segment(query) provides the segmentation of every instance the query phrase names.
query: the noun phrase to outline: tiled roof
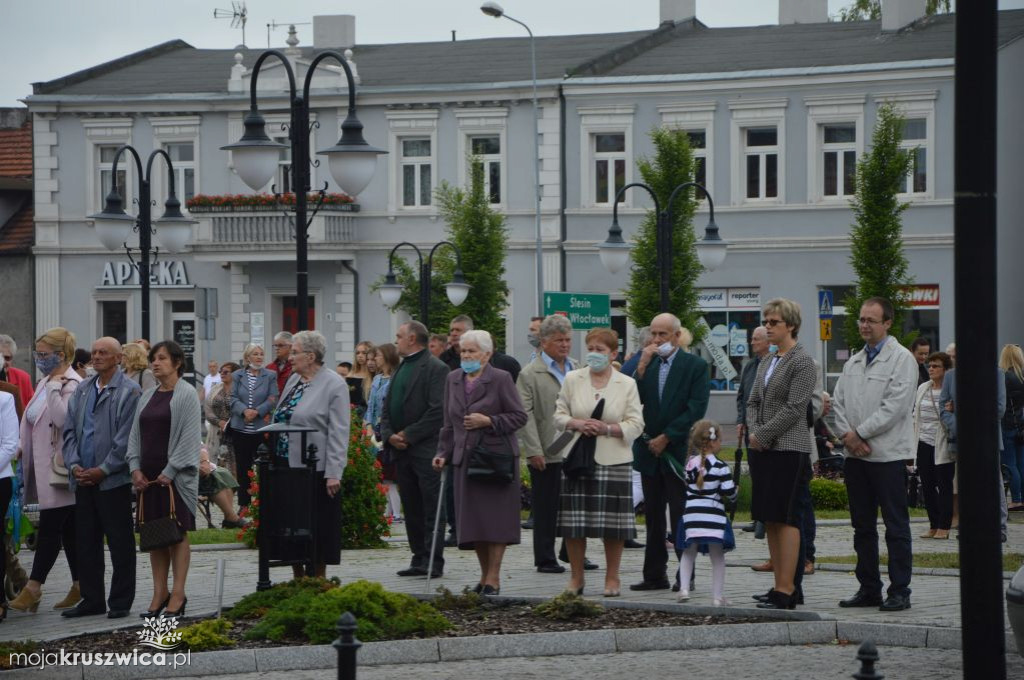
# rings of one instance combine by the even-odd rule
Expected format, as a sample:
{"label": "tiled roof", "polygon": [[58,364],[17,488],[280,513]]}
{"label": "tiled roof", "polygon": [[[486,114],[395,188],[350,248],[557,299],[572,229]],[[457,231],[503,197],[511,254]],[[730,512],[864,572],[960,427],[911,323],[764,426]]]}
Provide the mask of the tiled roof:
{"label": "tiled roof", "polygon": [[0,128],[0,177],[7,178],[31,178],[33,173],[33,162],[32,155],[33,147],[31,122],[27,121],[20,128],[6,129]]}
{"label": "tiled roof", "polygon": [[5,225],[0,226],[0,254],[28,253],[34,244],[34,212],[31,200],[27,200],[23,208],[12,217]]}

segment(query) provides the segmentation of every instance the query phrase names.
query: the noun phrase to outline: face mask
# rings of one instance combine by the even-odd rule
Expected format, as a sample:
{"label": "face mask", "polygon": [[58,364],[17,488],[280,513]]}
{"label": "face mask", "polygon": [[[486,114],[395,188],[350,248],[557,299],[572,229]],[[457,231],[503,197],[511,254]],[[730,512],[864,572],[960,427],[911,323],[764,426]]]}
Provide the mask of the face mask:
{"label": "face mask", "polygon": [[54,353],[44,359],[36,359],[35,362],[37,368],[42,374],[47,375],[51,374],[61,363],[61,358],[58,354]]}
{"label": "face mask", "polygon": [[478,372],[482,367],[481,361],[477,360],[461,360],[461,366],[462,370],[467,374],[472,374]]}
{"label": "face mask", "polygon": [[0,371],[2,371],[5,365],[5,359],[3,355],[0,355]]}
{"label": "face mask", "polygon": [[771,343],[768,348],[768,353],[773,354],[777,353],[779,348],[777,344]]}
{"label": "face mask", "polygon": [[669,342],[666,342],[658,346],[657,352],[661,357],[666,358],[671,355],[676,348]]}
{"label": "face mask", "polygon": [[96,370],[90,365],[91,366],[86,366],[85,370],[86,374],[86,377],[91,377],[97,374]]}
{"label": "face mask", "polygon": [[528,334],[528,341],[531,347],[537,349],[540,345],[540,341],[539,336],[531,333],[532,334]]}
{"label": "face mask", "polygon": [[604,370],[610,365],[609,357],[605,354],[597,352],[589,352],[585,357],[586,362],[591,369],[599,372]]}

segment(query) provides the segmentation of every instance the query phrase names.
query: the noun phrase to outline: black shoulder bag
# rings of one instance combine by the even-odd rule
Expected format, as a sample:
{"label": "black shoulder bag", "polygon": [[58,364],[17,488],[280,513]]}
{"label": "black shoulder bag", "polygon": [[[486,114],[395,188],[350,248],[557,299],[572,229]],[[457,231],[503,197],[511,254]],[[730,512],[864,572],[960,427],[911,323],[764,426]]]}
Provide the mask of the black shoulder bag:
{"label": "black shoulder bag", "polygon": [[518,462],[514,451],[508,442],[507,437],[503,437],[501,446],[497,448],[490,448],[482,444],[483,434],[482,432],[475,446],[470,450],[467,465],[467,478],[471,481],[499,484],[506,484],[512,482],[515,477],[515,469]]}
{"label": "black shoulder bag", "polygon": [[[570,479],[592,477],[596,470],[595,454],[596,450],[596,437],[580,434],[565,460],[562,467],[563,474]],[[594,419],[601,419],[605,402],[604,397],[598,401],[590,417]]]}

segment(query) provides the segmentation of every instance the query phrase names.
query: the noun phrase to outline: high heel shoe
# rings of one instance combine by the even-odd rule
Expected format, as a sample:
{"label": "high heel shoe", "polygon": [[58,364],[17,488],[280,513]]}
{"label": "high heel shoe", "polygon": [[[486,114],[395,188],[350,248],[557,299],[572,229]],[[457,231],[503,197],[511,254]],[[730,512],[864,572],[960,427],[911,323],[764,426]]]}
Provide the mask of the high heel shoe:
{"label": "high heel shoe", "polygon": [[8,603],[9,608],[24,612],[36,613],[42,596],[41,590],[38,595],[35,595],[26,587],[21,590],[16,598]]}
{"label": "high heel shoe", "polygon": [[68,593],[64,599],[54,604],[53,609],[58,610],[67,609],[76,606],[81,600],[79,582],[72,582],[72,585]]}
{"label": "high heel shoe", "polygon": [[168,609],[165,609],[164,614],[165,617],[175,617],[184,615],[187,603],[187,597],[185,597],[180,608],[176,611],[172,611]]}
{"label": "high heel shoe", "polygon": [[582,596],[584,592],[584,586],[580,586],[580,587],[576,589],[568,588],[564,591],[567,594],[579,596]]}
{"label": "high heel shoe", "polygon": [[163,602],[159,605],[157,609],[153,610],[148,610],[140,614],[140,618],[154,618],[160,615],[163,610],[168,606],[170,599],[170,595],[168,595]]}

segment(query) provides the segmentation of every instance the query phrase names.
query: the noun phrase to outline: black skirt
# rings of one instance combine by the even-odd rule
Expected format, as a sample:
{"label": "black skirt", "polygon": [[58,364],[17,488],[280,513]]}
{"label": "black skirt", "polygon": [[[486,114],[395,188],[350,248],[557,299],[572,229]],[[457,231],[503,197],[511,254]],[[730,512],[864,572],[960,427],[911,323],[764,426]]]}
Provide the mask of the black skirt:
{"label": "black skirt", "polygon": [[781,523],[796,527],[800,526],[801,519],[798,501],[804,487],[808,486],[811,476],[810,455],[804,452],[764,450],[759,451],[749,450],[748,454],[752,483],[752,494],[751,509],[752,519],[767,523]]}
{"label": "black skirt", "polygon": [[316,540],[317,561],[325,564],[336,565],[340,564],[342,536],[342,517],[341,490],[332,498],[326,493],[325,472],[316,472],[316,479],[317,490],[315,503],[316,523]]}

